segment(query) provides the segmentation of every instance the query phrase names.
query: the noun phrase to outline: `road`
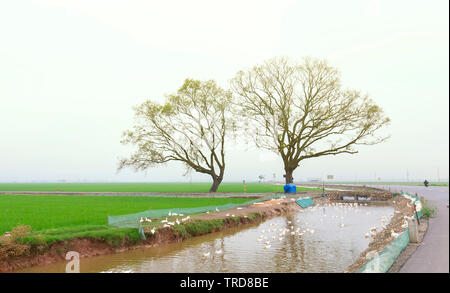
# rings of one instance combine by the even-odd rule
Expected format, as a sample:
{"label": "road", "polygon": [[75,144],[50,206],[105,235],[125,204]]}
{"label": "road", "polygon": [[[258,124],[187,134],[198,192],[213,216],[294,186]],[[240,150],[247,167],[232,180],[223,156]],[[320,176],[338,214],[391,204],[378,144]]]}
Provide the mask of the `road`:
{"label": "road", "polygon": [[449,187],[436,187],[432,186],[427,188],[423,186],[397,186],[393,185],[387,186],[374,185],[370,187],[381,188],[393,191],[402,191],[414,194],[416,193],[420,196],[424,196],[426,200],[429,200],[431,204],[437,207],[437,213],[429,220],[429,227],[421,245],[417,249],[400,270],[400,273],[449,273],[449,210],[448,206],[449,202]]}

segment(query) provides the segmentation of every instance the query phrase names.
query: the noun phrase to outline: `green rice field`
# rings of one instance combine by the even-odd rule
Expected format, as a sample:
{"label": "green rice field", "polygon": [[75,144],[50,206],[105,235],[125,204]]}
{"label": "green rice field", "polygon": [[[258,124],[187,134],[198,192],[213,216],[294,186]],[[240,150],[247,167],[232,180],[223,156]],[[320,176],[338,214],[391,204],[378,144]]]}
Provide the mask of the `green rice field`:
{"label": "green rice field", "polygon": [[202,198],[146,197],[122,196],[76,196],[54,195],[0,195],[0,233],[3,233],[18,225],[31,225],[33,231],[48,229],[107,224],[107,216],[127,214],[139,212],[150,209],[186,208],[226,204],[229,203],[242,203],[252,199],[236,198]]}
{"label": "green rice field", "polygon": [[[181,197],[183,195],[158,197],[123,195],[106,196],[90,195],[50,195],[46,194],[32,195],[22,195],[0,194],[0,235],[20,225],[28,225],[32,227],[33,234],[39,238],[30,238],[32,242],[37,240],[49,243],[56,241],[80,237],[86,237],[108,241],[118,241],[119,243],[125,239],[140,240],[136,228],[119,228],[107,226],[107,216],[130,214],[152,209],[187,208],[220,205],[231,203],[237,204],[252,200],[244,198],[196,197]],[[211,183],[68,183],[0,183],[0,191],[13,191],[62,192],[77,192],[81,193],[96,192],[119,192],[127,193],[140,192],[165,193],[208,193]],[[256,183],[247,183],[246,188],[246,193],[270,193],[283,192],[283,186],[279,185]],[[217,192],[243,193],[243,183],[222,183]],[[299,188],[296,190],[318,190],[314,188]]]}
{"label": "green rice field", "polygon": [[[208,192],[212,183],[0,183],[0,191],[50,191],[73,192],[143,192],[166,193],[199,193]],[[283,186],[279,185],[259,183],[246,183],[246,193],[283,192]],[[244,187],[242,183],[222,183],[219,187],[218,192],[240,193],[244,191]],[[309,188],[297,188],[298,191],[307,190],[312,190]]]}

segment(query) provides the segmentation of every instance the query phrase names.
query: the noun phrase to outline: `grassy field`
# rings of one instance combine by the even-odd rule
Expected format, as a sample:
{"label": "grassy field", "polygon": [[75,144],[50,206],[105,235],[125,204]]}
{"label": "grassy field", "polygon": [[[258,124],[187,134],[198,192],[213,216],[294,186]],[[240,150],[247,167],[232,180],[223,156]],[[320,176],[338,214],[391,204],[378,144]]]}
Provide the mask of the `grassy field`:
{"label": "grassy field", "polygon": [[[218,206],[230,203],[242,203],[253,199],[235,198],[221,198],[203,197],[199,198],[185,197],[160,197],[128,196],[60,195],[0,195],[0,235],[20,225],[31,225],[33,233],[29,237],[29,242],[39,246],[44,243],[50,244],[56,241],[84,237],[119,244],[124,241],[139,242],[140,238],[136,228],[115,228],[107,225],[107,216],[130,214],[152,209],[186,208],[208,206]],[[195,193],[208,192],[210,187],[209,183],[77,183],[31,183],[27,184],[7,183],[0,185],[0,191],[36,191],[97,192],[144,192],[167,193]],[[283,192],[283,187],[279,185],[251,183],[246,188],[247,193],[266,193]],[[219,192],[243,193],[243,183],[224,183],[219,187]],[[296,190],[317,190],[313,188],[299,188]]]}
{"label": "grassy field", "polygon": [[227,204],[228,203],[242,203],[249,200],[241,198],[185,198],[153,197],[113,196],[73,196],[51,195],[0,195],[0,235],[6,231],[10,231],[12,227],[19,225],[31,225],[34,231],[65,228],[82,227],[86,230],[88,226],[107,225],[107,216],[135,213],[150,209],[185,208]]}
{"label": "grassy field", "polygon": [[[144,192],[167,193],[197,193],[208,192],[211,185],[210,183],[0,183],[0,191],[53,191],[76,192]],[[246,183],[246,193],[283,192],[283,186],[279,185],[259,183]],[[219,187],[218,192],[223,192],[238,193],[243,192],[243,183],[222,183]],[[298,191],[307,190],[312,190],[307,188],[297,188]]]}

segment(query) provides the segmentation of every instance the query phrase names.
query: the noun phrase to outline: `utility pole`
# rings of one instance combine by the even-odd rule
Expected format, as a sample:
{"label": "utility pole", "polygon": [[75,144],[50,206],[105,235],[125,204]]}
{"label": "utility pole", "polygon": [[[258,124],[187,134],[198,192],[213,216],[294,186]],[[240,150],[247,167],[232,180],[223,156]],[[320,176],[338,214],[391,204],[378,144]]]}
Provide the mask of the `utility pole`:
{"label": "utility pole", "polygon": [[323,182],[322,187],[322,197],[325,197],[324,189],[325,191],[324,184],[324,178],[323,180],[322,184]]}

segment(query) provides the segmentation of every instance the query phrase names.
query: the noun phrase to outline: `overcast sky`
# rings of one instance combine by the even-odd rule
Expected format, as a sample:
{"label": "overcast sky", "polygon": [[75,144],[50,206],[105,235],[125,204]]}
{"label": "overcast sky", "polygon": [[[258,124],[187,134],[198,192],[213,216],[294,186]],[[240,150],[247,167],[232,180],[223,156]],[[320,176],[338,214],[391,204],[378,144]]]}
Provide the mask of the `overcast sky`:
{"label": "overcast sky", "polygon": [[[360,154],[313,159],[304,162],[294,173],[294,180],[304,180],[332,174],[339,180],[373,180],[379,177],[383,180],[436,180],[449,178],[449,60],[448,1],[381,1],[377,0],[333,1],[125,1],[104,0],[44,1],[0,0],[0,181],[168,181],[210,180],[207,176],[194,174],[183,178],[184,168],[175,162],[137,174],[130,170],[116,172],[118,158],[130,154],[131,149],[120,144],[121,133],[133,123],[132,107],[148,99],[162,102],[164,95],[176,91],[187,77],[199,79],[214,79],[225,88],[238,70],[247,68],[275,56],[287,56],[298,61],[305,56],[328,59],[331,64],[340,69],[344,86],[367,92],[392,120],[392,124],[383,132],[393,135],[389,141],[379,145],[359,148]],[[282,180],[282,164],[275,154],[233,144],[228,150],[225,181],[255,180],[261,174]]]}

